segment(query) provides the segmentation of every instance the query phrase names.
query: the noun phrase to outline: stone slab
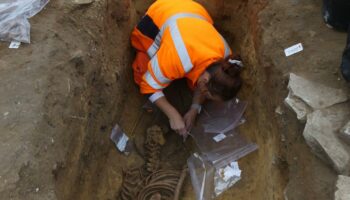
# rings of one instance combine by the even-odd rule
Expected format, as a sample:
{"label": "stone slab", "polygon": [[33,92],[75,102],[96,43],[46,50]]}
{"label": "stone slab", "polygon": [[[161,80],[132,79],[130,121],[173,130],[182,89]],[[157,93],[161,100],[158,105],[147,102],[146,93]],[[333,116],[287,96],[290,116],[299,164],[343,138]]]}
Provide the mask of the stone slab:
{"label": "stone slab", "polygon": [[341,129],[340,134],[342,139],[349,144],[350,144],[350,121]]}
{"label": "stone slab", "polygon": [[315,110],[317,109],[321,109],[329,107],[335,104],[344,102],[348,100],[349,98],[346,92],[341,89],[337,89],[326,86],[319,83],[313,82],[308,80],[293,73],[290,73],[290,78],[288,87],[290,91],[295,96],[301,99]]}
{"label": "stone slab", "polygon": [[350,200],[350,178],[349,176],[345,176],[341,175],[337,177],[339,178],[338,179],[336,183],[336,189],[334,197],[334,200]]}
{"label": "stone slab", "polygon": [[297,115],[297,119],[303,122],[306,122],[306,118],[307,114],[308,114],[313,111],[312,110],[308,105],[299,98],[293,95],[290,91],[287,97],[284,101],[287,106],[288,107],[292,109],[296,114]]}
{"label": "stone slab", "polygon": [[343,143],[341,141],[339,137],[337,137],[338,132],[345,120],[347,120],[349,116],[349,112],[348,108],[349,104],[342,104],[340,105],[334,106],[328,109],[315,111],[307,116],[307,122],[304,130],[303,135],[307,143],[311,148],[313,153],[315,153],[318,157],[332,165],[335,171],[339,174],[344,174],[348,173],[349,169],[350,157],[350,152],[348,147]]}

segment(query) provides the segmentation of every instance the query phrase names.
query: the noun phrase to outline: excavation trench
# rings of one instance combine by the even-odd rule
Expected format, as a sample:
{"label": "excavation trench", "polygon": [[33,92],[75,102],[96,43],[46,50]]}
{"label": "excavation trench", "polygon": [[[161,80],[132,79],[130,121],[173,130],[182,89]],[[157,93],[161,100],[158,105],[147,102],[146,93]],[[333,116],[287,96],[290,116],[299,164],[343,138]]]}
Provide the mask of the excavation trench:
{"label": "excavation trench", "polygon": [[[57,180],[56,193],[60,199],[115,199],[122,181],[122,170],[134,166],[140,166],[144,160],[136,152],[126,157],[118,152],[109,140],[109,134],[115,123],[119,123],[130,137],[134,139],[136,144],[142,143],[146,128],[156,123],[164,123],[164,117],[160,114],[147,114],[141,108],[145,100],[139,93],[132,80],[132,73],[130,65],[133,57],[133,52],[129,44],[129,35],[132,28],[152,1],[109,0],[100,2],[99,6],[95,7],[98,12],[105,13],[103,17],[103,26],[98,34],[92,31],[91,35],[99,35],[97,39],[101,52],[96,55],[97,63],[88,73],[76,73],[85,78],[88,90],[84,93],[85,100],[74,108],[85,107],[79,111],[87,113],[87,119],[78,124],[71,121],[65,121],[68,125],[67,130],[71,134],[67,140],[68,148],[66,160],[59,164],[54,172]],[[243,171],[243,176],[241,181],[231,189],[223,194],[219,199],[282,199],[288,176],[288,169],[280,143],[279,124],[276,118],[274,110],[281,100],[278,73],[269,68],[262,65],[266,60],[261,59],[261,33],[259,21],[259,13],[267,3],[263,0],[246,1],[242,0],[222,0],[212,1],[202,0],[201,3],[208,9],[214,20],[218,29],[228,41],[234,51],[240,54],[245,64],[245,69],[243,75],[245,83],[238,97],[249,102],[245,115],[247,122],[242,126],[240,131],[251,140],[259,145],[259,150],[240,160],[239,164]],[[189,155],[190,149],[182,144],[181,138],[170,132],[166,136],[167,143],[162,151],[162,157],[164,164],[176,168],[181,168]],[[187,93],[180,94],[174,93],[173,103],[182,108],[186,106]],[[187,178],[181,199],[194,199],[191,183]],[[82,97],[76,95],[72,101]]]}

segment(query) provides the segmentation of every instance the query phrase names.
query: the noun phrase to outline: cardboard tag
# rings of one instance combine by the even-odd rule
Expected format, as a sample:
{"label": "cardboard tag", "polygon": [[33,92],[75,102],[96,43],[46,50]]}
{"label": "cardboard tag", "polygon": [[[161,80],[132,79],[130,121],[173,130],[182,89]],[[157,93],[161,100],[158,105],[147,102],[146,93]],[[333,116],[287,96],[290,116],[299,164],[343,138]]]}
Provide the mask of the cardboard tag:
{"label": "cardboard tag", "polygon": [[221,133],[213,137],[213,141],[214,140],[217,142],[219,142],[226,138],[226,135],[223,133]]}
{"label": "cardboard tag", "polygon": [[16,41],[12,41],[9,46],[10,49],[15,49],[19,48],[19,47],[21,43],[21,42]]}
{"label": "cardboard tag", "polygon": [[301,43],[299,43],[297,44],[292,46],[288,48],[287,48],[284,50],[285,54],[287,57],[297,53],[303,50],[303,47]]}
{"label": "cardboard tag", "polygon": [[118,141],[117,145],[116,145],[118,149],[122,152],[126,151],[125,150],[126,145],[129,139],[126,135],[127,134],[123,134],[119,141]]}

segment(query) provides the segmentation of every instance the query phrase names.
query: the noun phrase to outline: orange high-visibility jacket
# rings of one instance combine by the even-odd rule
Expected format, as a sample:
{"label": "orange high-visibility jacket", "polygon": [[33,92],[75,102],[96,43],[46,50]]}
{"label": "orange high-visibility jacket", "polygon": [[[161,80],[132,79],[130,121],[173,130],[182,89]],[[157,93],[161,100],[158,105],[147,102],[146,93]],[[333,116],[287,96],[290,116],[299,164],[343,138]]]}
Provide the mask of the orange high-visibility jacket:
{"label": "orange high-visibility jacket", "polygon": [[[186,77],[189,81],[189,85],[194,88],[199,77],[211,63],[230,55],[231,51],[226,41],[213,26],[213,21],[206,10],[199,4],[191,0],[158,0],[152,4],[145,15],[134,29],[132,33],[131,40],[132,44],[139,52],[133,65],[135,82],[140,86],[141,93],[148,94],[160,91],[169,85],[172,80]],[[140,60],[147,63],[140,65]]]}

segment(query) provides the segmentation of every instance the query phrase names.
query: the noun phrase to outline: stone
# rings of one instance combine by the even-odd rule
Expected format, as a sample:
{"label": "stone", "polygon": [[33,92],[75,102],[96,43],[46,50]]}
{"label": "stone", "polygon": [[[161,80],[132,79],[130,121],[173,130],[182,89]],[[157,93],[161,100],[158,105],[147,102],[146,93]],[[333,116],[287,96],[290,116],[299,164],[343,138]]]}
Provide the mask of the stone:
{"label": "stone", "polygon": [[71,53],[71,55],[70,61],[71,61],[75,62],[75,60],[79,60],[83,59],[84,54],[82,50],[77,50]]}
{"label": "stone", "polygon": [[277,106],[275,110],[275,114],[276,112],[277,114],[282,115],[283,114],[283,110],[282,110],[281,106]]}
{"label": "stone", "polygon": [[296,114],[297,115],[297,119],[305,123],[307,114],[308,114],[313,111],[312,110],[308,105],[299,98],[293,95],[290,91],[287,97],[284,101],[287,107],[291,108]]}
{"label": "stone", "polygon": [[336,189],[334,197],[334,200],[350,200],[350,177],[348,176],[339,175],[336,184]]}
{"label": "stone", "polygon": [[350,155],[350,151],[348,147],[342,143],[340,139],[337,137],[337,133],[346,119],[348,119],[349,115],[348,104],[342,104],[340,105],[334,106],[328,109],[315,111],[307,116],[307,122],[303,134],[304,138],[314,154],[331,165],[338,174],[346,174],[350,168],[349,169]]}
{"label": "stone", "polygon": [[95,1],[93,0],[73,0],[72,2],[75,4],[81,5],[93,3]]}
{"label": "stone", "polygon": [[337,89],[326,86],[319,83],[313,82],[305,79],[290,72],[290,78],[288,86],[291,93],[302,100],[315,110],[329,107],[333,105],[347,101],[349,97],[345,91],[341,89]]}
{"label": "stone", "polygon": [[350,121],[341,129],[340,134],[341,136],[344,140],[346,142],[349,144],[350,144]]}

